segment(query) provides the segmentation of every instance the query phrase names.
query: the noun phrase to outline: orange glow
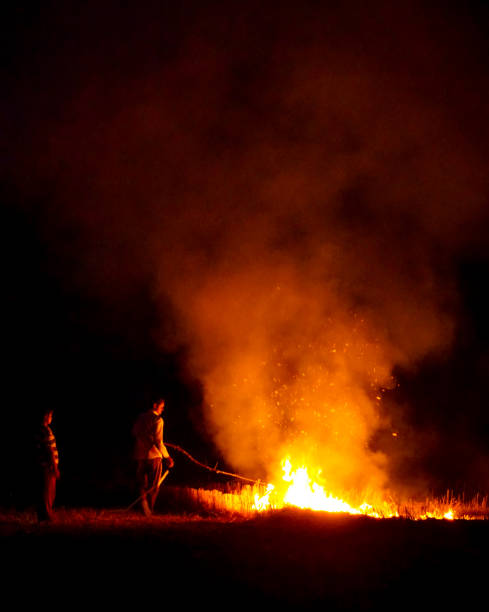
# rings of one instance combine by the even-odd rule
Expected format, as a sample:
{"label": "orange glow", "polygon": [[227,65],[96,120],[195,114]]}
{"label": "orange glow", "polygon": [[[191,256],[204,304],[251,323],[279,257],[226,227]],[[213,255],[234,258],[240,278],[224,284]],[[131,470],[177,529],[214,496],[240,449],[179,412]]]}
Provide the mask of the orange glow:
{"label": "orange glow", "polygon": [[[381,514],[365,501],[356,508],[344,500],[325,491],[324,487],[311,479],[307,467],[303,466],[293,470],[289,456],[282,463],[283,476],[282,480],[285,485],[277,486],[269,484],[264,496],[255,495],[254,509],[258,511],[281,508],[287,506],[293,506],[304,509],[336,513],[341,512],[356,515],[362,514],[378,518],[400,516],[393,508],[384,508]],[[322,472],[318,470],[318,478]]]}
{"label": "orange glow", "polygon": [[[366,500],[357,505],[351,504],[327,491],[322,485],[311,479],[307,467],[303,466],[293,470],[289,456],[282,463],[283,476],[281,484],[277,486],[269,484],[263,497],[256,494],[253,509],[259,512],[291,506],[318,511],[337,513],[347,513],[353,515],[363,515],[375,518],[389,518],[400,517],[398,504],[381,499],[371,503]],[[445,503],[434,503],[432,508],[428,511],[419,511],[411,509],[408,513],[408,517],[417,520],[435,519],[454,520],[458,518],[471,518],[467,515],[458,516],[455,509]],[[321,470],[317,470],[317,476],[321,479]]]}
{"label": "orange glow", "polygon": [[235,514],[247,516],[289,508],[298,508],[331,513],[341,513],[359,516],[363,515],[376,519],[388,519],[397,518],[413,520],[487,520],[489,516],[489,498],[477,496],[471,500],[455,498],[448,492],[444,498],[410,499],[395,500],[386,493],[383,497],[374,491],[361,496],[354,493],[347,493],[348,501],[325,490],[324,486],[315,482],[310,478],[307,468],[301,467],[293,470],[290,459],[285,459],[282,464],[283,478],[276,484],[266,484],[244,485],[225,492],[217,490],[197,489],[187,490],[197,507],[219,514]]}
{"label": "orange glow", "polygon": [[[464,513],[446,502],[409,504],[398,496],[404,495],[404,483],[391,482],[390,461],[413,451],[411,441],[391,418],[392,391],[398,386],[393,374],[395,365],[406,365],[451,337],[444,319],[429,310],[408,312],[406,300],[400,299],[391,284],[378,313],[368,301],[348,298],[350,284],[334,280],[353,270],[347,251],[345,260],[331,243],[322,243],[314,267],[306,271],[285,257],[240,257],[215,267],[196,282],[191,294],[184,288],[176,296],[193,346],[189,354],[189,368],[202,383],[206,423],[217,447],[234,473],[261,480],[254,491],[218,494],[204,492],[198,497],[233,512],[253,513],[291,507],[380,518],[445,519],[461,518]],[[395,311],[389,327],[381,314],[386,304]],[[389,432],[389,443],[371,444],[378,432]]]}

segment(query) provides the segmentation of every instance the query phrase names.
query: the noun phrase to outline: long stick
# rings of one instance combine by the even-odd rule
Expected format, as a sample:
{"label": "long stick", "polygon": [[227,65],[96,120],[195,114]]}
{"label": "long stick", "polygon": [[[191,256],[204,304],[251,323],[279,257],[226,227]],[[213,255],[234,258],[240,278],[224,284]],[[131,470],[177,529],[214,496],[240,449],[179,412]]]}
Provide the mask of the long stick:
{"label": "long stick", "polygon": [[[213,468],[204,464],[193,457],[184,449],[172,443],[164,442],[165,445],[177,450],[185,455],[193,462],[203,468],[218,474],[240,479],[249,482],[259,484],[263,481],[245,477],[241,475],[220,470],[215,467]],[[157,485],[153,487],[146,493],[137,498],[132,504],[125,509],[126,512],[134,506],[148,493],[159,487],[170,471],[167,470],[161,477]]]}
{"label": "long stick", "polygon": [[164,442],[165,446],[168,446],[175,449],[184,454],[192,461],[198,465],[208,470],[218,474],[229,476],[253,483],[260,483],[262,481],[242,476],[238,474],[228,472],[216,469],[206,465],[200,462],[193,457],[186,451],[180,447],[176,445],[166,442]]}
{"label": "long stick", "polygon": [[160,486],[169,473],[169,470],[166,470],[162,475],[159,480],[157,484],[156,484],[150,489],[139,497],[129,506],[124,510],[128,511],[129,510],[138,503],[141,499],[154,490],[160,487]]}

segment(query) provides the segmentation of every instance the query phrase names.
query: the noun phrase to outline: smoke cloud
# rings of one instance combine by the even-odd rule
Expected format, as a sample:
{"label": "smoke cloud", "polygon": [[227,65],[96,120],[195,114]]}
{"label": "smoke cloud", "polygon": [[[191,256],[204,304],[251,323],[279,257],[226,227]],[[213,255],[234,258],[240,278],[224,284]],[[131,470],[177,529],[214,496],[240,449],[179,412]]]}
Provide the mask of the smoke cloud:
{"label": "smoke cloud", "polygon": [[[40,184],[53,185],[55,195],[42,215],[47,238],[76,263],[70,268],[71,282],[112,302],[125,299],[129,287],[145,278],[162,307],[161,327],[155,333],[162,349],[189,346],[187,369],[203,383],[207,429],[234,469],[265,478],[275,477],[284,456],[319,467],[330,488],[380,487],[387,482],[388,457],[368,444],[378,427],[389,428],[389,415],[380,409],[384,391],[395,386],[394,367],[412,368],[428,354],[450,350],[458,308],[454,269],[457,256],[482,238],[486,189],[481,141],[472,137],[479,131],[477,96],[459,91],[478,74],[474,48],[464,46],[473,31],[446,29],[434,35],[429,23],[438,16],[453,26],[454,17],[383,7],[376,16],[357,6],[332,11],[307,3],[299,15],[290,6],[258,13],[249,10],[196,14],[187,21],[179,15],[148,30],[137,20],[128,45],[113,35],[102,54],[90,54],[86,31],[80,32],[69,55],[78,67],[68,86],[55,81],[53,72],[67,76],[66,59],[50,57],[44,73],[58,112],[55,117],[28,115],[21,138],[30,148],[14,147],[12,176],[29,177],[22,187],[27,194],[38,193]],[[51,104],[44,95],[36,98],[41,113]],[[101,38],[106,23],[102,20],[94,31]],[[461,128],[462,114],[472,111],[469,121]]]}

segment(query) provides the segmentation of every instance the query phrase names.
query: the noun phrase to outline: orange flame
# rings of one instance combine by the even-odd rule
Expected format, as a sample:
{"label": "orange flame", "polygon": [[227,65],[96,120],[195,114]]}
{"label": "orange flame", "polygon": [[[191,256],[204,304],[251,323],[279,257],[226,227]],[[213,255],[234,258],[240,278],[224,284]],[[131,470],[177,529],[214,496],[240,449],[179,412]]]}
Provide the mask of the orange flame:
{"label": "orange flame", "polygon": [[[337,513],[347,513],[353,515],[363,515],[376,518],[391,518],[400,516],[395,504],[384,501],[380,504],[372,504],[364,500],[360,505],[355,506],[325,490],[324,487],[310,477],[307,467],[303,466],[293,469],[290,458],[286,457],[282,462],[283,476],[281,486],[268,484],[265,495],[260,496],[256,493],[253,509],[259,512],[291,506],[318,511]],[[412,517],[416,520],[424,520],[430,518],[452,520],[458,518],[453,508],[439,508],[429,512],[420,513]],[[322,473],[318,469],[318,477]]]}
{"label": "orange flame", "polygon": [[[287,506],[292,506],[319,511],[332,512],[342,512],[357,515],[361,514],[378,517],[382,516],[371,507],[371,505],[365,502],[358,507],[354,507],[347,502],[325,491],[324,487],[311,479],[307,467],[303,466],[293,470],[290,458],[286,457],[282,463],[283,475],[282,480],[288,484],[281,496],[274,485],[269,484],[265,495],[260,497],[256,494],[254,509],[260,511]],[[398,516],[397,512],[389,510],[384,516]],[[318,470],[318,476],[322,473]]]}

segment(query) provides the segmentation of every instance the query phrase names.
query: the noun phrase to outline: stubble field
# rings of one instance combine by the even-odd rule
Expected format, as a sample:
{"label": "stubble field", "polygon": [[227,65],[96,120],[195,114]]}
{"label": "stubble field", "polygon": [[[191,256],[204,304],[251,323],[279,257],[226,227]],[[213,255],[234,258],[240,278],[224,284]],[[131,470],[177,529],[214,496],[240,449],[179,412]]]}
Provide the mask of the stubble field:
{"label": "stubble field", "polygon": [[350,610],[440,610],[485,609],[487,600],[489,521],[412,521],[404,519],[378,519],[295,510],[282,510],[248,519],[159,513],[147,519],[134,512],[88,509],[60,510],[54,523],[39,526],[31,513],[2,512],[0,516],[0,534],[3,560],[2,587],[4,598],[14,594],[16,606],[35,603],[68,609],[73,607],[141,609],[156,610],[202,608],[228,610],[248,608]]}

